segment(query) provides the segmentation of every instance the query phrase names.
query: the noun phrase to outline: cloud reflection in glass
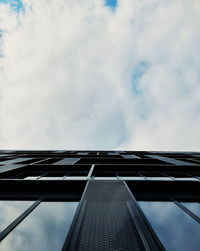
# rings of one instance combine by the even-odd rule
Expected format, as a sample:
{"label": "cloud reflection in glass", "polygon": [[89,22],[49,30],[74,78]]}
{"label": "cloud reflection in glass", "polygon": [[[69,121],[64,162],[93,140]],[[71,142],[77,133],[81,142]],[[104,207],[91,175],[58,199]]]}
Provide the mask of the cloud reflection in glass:
{"label": "cloud reflection in glass", "polygon": [[147,202],[141,201],[143,202],[138,202],[140,206],[156,233],[166,249],[170,251],[187,251],[189,250],[198,251],[200,246],[200,240],[199,236],[200,228],[200,224],[197,222],[175,204],[172,202]]}
{"label": "cloud reflection in glass", "polygon": [[12,201],[0,200],[0,232],[2,231],[26,210],[33,202],[34,201]]}
{"label": "cloud reflection in glass", "polygon": [[1,250],[12,251],[10,250],[21,251],[36,251],[34,250],[50,251],[61,250],[69,229],[78,204],[78,202],[43,202],[26,218],[1,242],[0,247]]}
{"label": "cloud reflection in glass", "polygon": [[193,213],[197,216],[200,217],[200,203],[194,202],[195,203],[186,202],[182,202],[184,203],[180,203],[183,205]]}

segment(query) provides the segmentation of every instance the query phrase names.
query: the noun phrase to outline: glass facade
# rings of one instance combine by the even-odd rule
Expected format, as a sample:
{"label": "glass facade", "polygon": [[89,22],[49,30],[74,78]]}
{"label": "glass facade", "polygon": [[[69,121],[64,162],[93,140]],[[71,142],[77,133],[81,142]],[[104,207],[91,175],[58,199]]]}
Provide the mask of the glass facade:
{"label": "glass facade", "polygon": [[200,218],[200,203],[196,202],[197,203],[193,202],[194,203],[190,202],[182,202],[181,204],[191,211],[193,213]]}
{"label": "glass facade", "polygon": [[10,201],[0,200],[0,232],[2,231],[11,223],[25,211],[33,202],[34,201]]}
{"label": "glass facade", "polygon": [[33,251],[40,250],[44,251],[71,250],[114,250],[139,251],[145,250],[194,251],[199,250],[200,244],[200,161],[200,153],[192,152],[158,152],[136,151],[67,151],[63,150],[59,151],[0,151],[0,251]]}
{"label": "glass facade", "polygon": [[15,228],[0,244],[0,249],[9,251],[13,250],[20,251],[33,251],[37,250],[50,251],[61,250],[68,231],[69,229],[78,204],[77,202],[41,202],[22,222],[22,223]]}
{"label": "glass facade", "polygon": [[143,202],[138,202],[145,215],[156,233],[164,246],[166,250],[173,251],[186,251],[191,250],[198,251],[200,246],[200,240],[199,236],[200,230],[200,224],[197,222],[173,202],[165,202],[161,201],[157,202],[153,201],[141,201]]}

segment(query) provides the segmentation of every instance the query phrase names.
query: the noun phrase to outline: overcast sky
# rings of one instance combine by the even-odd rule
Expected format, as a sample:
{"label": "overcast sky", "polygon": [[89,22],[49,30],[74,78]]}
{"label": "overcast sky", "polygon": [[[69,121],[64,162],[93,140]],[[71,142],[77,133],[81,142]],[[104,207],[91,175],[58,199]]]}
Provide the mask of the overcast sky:
{"label": "overcast sky", "polygon": [[23,0],[19,1],[0,0],[0,149],[116,149],[139,150],[200,150],[200,0],[111,0]]}

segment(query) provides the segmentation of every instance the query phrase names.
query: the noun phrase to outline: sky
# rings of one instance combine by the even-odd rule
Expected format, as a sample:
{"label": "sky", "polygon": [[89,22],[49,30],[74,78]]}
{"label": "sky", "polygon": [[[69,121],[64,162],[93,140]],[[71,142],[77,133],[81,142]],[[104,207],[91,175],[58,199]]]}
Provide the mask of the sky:
{"label": "sky", "polygon": [[200,36],[200,0],[194,0],[50,0],[0,0],[0,149],[90,149],[115,150],[119,149],[132,150],[184,150],[198,151],[200,147]]}

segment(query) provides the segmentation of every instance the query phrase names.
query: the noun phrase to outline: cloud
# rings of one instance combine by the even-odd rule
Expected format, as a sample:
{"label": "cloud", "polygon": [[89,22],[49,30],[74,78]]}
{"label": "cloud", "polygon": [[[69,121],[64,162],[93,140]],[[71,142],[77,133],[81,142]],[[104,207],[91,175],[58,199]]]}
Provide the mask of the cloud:
{"label": "cloud", "polygon": [[23,2],[20,0],[0,0],[0,4],[6,4],[10,6],[14,11],[19,11],[23,10]]}
{"label": "cloud", "polygon": [[[0,4],[1,55],[0,62],[0,136],[1,140],[0,147],[8,149],[120,149],[198,150],[200,139],[200,115],[199,86],[200,75],[199,71],[200,61],[198,56],[200,34],[198,26],[200,9],[199,0],[193,0],[190,4],[185,0],[164,0],[160,1],[156,0],[118,0],[115,10],[105,5],[104,0],[77,0],[39,1],[23,0],[23,11],[16,12],[6,4]],[[133,88],[136,74],[137,74],[137,89]],[[141,68],[142,64],[147,64]]]}

